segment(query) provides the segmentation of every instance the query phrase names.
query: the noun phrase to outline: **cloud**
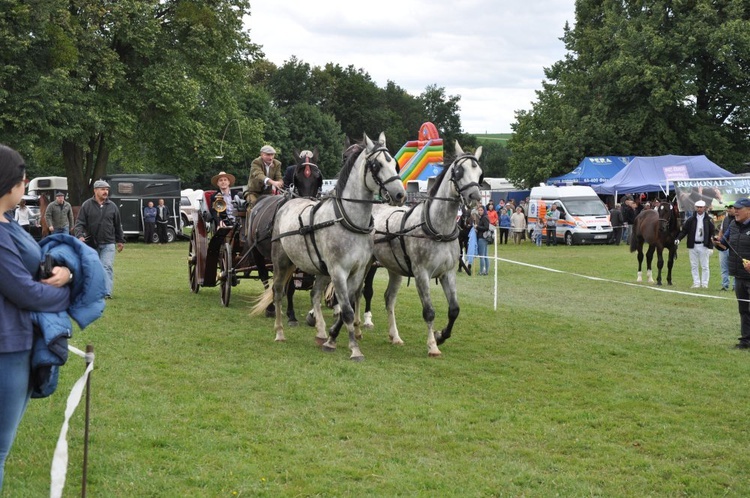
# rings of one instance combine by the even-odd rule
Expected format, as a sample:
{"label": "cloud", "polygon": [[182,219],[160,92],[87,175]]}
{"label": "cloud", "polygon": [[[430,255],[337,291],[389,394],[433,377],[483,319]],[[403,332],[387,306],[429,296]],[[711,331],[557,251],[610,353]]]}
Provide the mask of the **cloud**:
{"label": "cloud", "polygon": [[516,110],[529,110],[544,79],[543,69],[564,58],[565,52],[561,38],[566,21],[572,25],[574,18],[574,0],[507,0],[503,2],[484,0],[468,0],[459,4],[442,0],[384,0],[364,8],[353,8],[349,2],[334,0],[323,3],[298,0],[257,0],[252,3],[251,17],[245,21],[253,42],[260,44],[268,59],[279,65],[293,56],[314,66],[322,66],[329,62],[364,69],[381,88],[390,80],[415,95],[422,93],[427,86],[433,84],[444,87],[447,95],[460,95],[462,126],[467,133],[508,132]]}

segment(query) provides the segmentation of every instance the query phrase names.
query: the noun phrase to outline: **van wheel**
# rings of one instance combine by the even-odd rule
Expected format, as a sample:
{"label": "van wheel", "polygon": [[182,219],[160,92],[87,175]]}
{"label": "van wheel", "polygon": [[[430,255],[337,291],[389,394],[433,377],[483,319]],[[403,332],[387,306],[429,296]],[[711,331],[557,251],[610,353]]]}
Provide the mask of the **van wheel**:
{"label": "van wheel", "polygon": [[173,227],[169,227],[167,231],[167,237],[168,243],[171,243],[175,241],[177,237],[176,238],[176,233]]}
{"label": "van wheel", "polygon": [[565,237],[565,239],[566,245],[571,246],[573,245],[573,237],[571,232],[566,232]]}

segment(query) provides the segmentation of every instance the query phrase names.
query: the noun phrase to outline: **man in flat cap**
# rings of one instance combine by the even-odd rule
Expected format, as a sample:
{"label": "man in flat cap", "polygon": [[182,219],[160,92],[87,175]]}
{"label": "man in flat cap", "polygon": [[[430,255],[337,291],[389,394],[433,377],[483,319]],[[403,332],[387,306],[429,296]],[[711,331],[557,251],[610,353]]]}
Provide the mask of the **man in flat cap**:
{"label": "man in flat cap", "polygon": [[247,189],[244,195],[248,203],[248,213],[261,195],[268,195],[272,194],[274,188],[279,189],[283,188],[284,184],[282,178],[281,162],[275,158],[276,151],[271,145],[264,145],[260,151],[260,156],[252,161],[250,168],[248,184]]}
{"label": "man in flat cap", "polygon": [[709,274],[709,258],[713,248],[713,240],[715,233],[715,227],[708,213],[706,213],[706,201],[700,200],[695,202],[695,211],[692,216],[685,221],[682,228],[675,241],[676,246],[681,239],[687,236],[687,245],[691,268],[693,283],[692,288],[708,288]]}
{"label": "man in flat cap", "polygon": [[105,270],[106,280],[106,297],[111,298],[113,288],[114,264],[115,250],[122,251],[125,242],[119,209],[108,197],[110,186],[105,180],[98,180],[93,184],[94,196],[84,201],[79,211],[75,226],[75,236],[95,249]]}
{"label": "man in flat cap", "polygon": [[728,259],[729,275],[735,276],[735,294],[737,298],[741,333],[738,344],[734,348],[746,350],[750,348],[750,199],[743,198],[734,202],[734,219],[725,232],[719,235],[715,241],[716,247],[721,251],[727,251]]}
{"label": "man in flat cap", "polygon": [[72,208],[69,202],[65,201],[65,193],[61,191],[57,191],[55,198],[55,202],[49,204],[45,211],[45,220],[50,233],[60,233],[69,234],[74,224],[74,220]]}

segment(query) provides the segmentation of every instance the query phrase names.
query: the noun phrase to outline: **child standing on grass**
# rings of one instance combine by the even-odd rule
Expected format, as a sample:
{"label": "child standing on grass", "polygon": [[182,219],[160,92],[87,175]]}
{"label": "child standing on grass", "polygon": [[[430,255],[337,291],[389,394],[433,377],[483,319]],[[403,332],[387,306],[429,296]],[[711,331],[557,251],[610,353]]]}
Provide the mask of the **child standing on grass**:
{"label": "child standing on grass", "polygon": [[532,240],[534,241],[535,245],[541,247],[542,245],[542,241],[544,226],[544,224],[538,220],[537,221],[534,226],[532,233]]}

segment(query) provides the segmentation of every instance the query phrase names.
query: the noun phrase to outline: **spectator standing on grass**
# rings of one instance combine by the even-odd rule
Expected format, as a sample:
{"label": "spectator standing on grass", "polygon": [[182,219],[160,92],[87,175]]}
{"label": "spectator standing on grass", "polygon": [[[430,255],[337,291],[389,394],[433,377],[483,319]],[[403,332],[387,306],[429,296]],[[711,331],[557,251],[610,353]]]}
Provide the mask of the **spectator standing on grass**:
{"label": "spectator standing on grass", "polygon": [[28,207],[23,199],[21,199],[18,204],[18,206],[15,210],[14,215],[14,219],[26,232],[30,232],[30,211]]}
{"label": "spectator standing on grass", "polygon": [[499,223],[499,218],[498,213],[495,209],[493,201],[490,201],[487,206],[487,215],[489,222],[492,227],[497,227]]}
{"label": "spectator standing on grass", "polygon": [[532,239],[537,247],[542,247],[542,241],[544,229],[544,224],[543,220],[539,218],[534,225],[532,233]]}
{"label": "spectator standing on grass", "polygon": [[526,229],[526,220],[522,209],[519,205],[511,216],[511,229],[513,233],[513,239],[515,244],[520,244],[522,239],[523,234]]}
{"label": "spectator standing on grass", "polygon": [[712,221],[709,216],[705,211],[706,204],[703,200],[695,202],[695,211],[693,215],[685,221],[682,228],[675,241],[676,246],[681,239],[687,236],[687,246],[691,267],[691,271],[693,282],[692,288],[708,288],[709,274],[709,258],[713,248],[713,238],[715,234],[715,228]]}
{"label": "spectator standing on grass", "polygon": [[147,245],[153,243],[153,238],[155,233],[156,227],[156,218],[157,210],[154,205],[153,201],[148,201],[147,206],[143,208],[144,232],[144,240]]}
{"label": "spectator standing on grass", "polygon": [[500,228],[500,234],[498,244],[507,244],[511,227],[511,213],[506,209],[502,209],[499,222]]}
{"label": "spectator standing on grass", "polygon": [[63,191],[58,191],[55,198],[55,202],[48,205],[45,211],[45,219],[50,233],[60,233],[69,234],[75,222],[71,206],[69,202],[65,201],[65,195]]}
{"label": "spectator standing on grass", "polygon": [[2,489],[4,474],[4,465],[30,398],[33,386],[32,365],[32,347],[34,334],[31,312],[60,312],[68,309],[70,298],[70,285],[74,274],[67,268],[59,265],[53,268],[51,277],[39,282],[38,275],[42,254],[40,246],[9,214],[24,195],[25,163],[20,154],[7,146],[0,145],[0,493]]}
{"label": "spectator standing on grass", "polygon": [[480,260],[480,268],[479,275],[488,275],[489,266],[488,253],[488,242],[485,237],[485,232],[486,232],[492,229],[487,216],[482,205],[477,208],[477,222],[475,227],[477,240],[477,255]]}
{"label": "spectator standing on grass", "polygon": [[717,249],[728,252],[728,263],[729,275],[735,276],[735,294],[737,299],[740,318],[740,329],[741,333],[738,344],[734,347],[738,349],[750,349],[750,234],[750,199],[745,198],[734,202],[735,217],[726,231],[715,239]]}
{"label": "spectator standing on grass", "polygon": [[168,244],[168,224],[170,217],[170,210],[165,204],[164,199],[159,199],[158,204],[156,208],[157,212],[156,217],[156,228],[159,241],[159,244]]}
{"label": "spectator standing on grass", "polygon": [[624,222],[623,220],[623,216],[620,204],[615,204],[615,206],[610,212],[610,219],[611,225],[613,229],[613,237],[610,243],[614,244],[619,246],[622,239],[623,226]]}
{"label": "spectator standing on grass", "polygon": [[119,252],[123,250],[125,241],[121,221],[120,213],[116,204],[109,200],[109,192],[110,186],[105,180],[97,180],[94,184],[94,196],[83,202],[79,211],[74,230],[76,237],[95,249],[105,270],[106,282],[106,298],[111,298],[113,290],[114,266],[115,251]]}
{"label": "spectator standing on grass", "polygon": [[546,246],[557,245],[556,232],[557,222],[560,218],[560,214],[558,210],[556,204],[552,203],[550,207],[545,216],[545,220],[547,235]]}
{"label": "spectator standing on grass", "polygon": [[[729,291],[730,279],[728,261],[729,251],[719,251],[719,258],[722,281],[721,282],[721,291]],[[719,228],[718,234],[720,236],[727,232],[728,228],[735,219],[735,206],[731,203],[726,206],[726,214]],[[735,287],[733,284],[732,288],[734,291]]]}

